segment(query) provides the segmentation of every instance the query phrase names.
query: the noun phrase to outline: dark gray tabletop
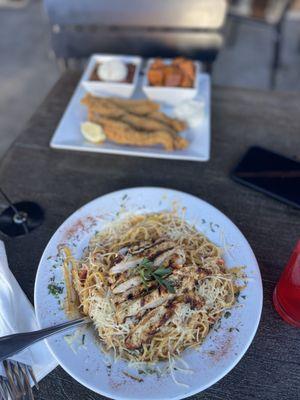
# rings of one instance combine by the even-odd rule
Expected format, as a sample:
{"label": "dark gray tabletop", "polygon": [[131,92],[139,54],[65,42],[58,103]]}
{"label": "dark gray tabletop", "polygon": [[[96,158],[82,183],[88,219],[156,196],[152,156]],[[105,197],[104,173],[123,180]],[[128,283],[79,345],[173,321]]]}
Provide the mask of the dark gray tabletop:
{"label": "dark gray tabletop", "polygon": [[[0,237],[5,241],[10,267],[29,298],[33,300],[34,280],[38,263],[43,250],[55,230],[71,213],[92,199],[118,189],[137,186],[161,186],[181,190],[200,197],[217,207],[233,220],[249,240],[260,265],[264,287],[264,304],[261,322],[256,336],[247,353],[236,367],[224,378],[209,389],[192,398],[210,400],[242,399],[287,400],[300,399],[300,331],[283,323],[272,307],[272,292],[282,270],[300,234],[300,213],[295,209],[229,180],[229,172],[249,146],[258,144],[291,157],[300,157],[300,95],[276,93],[219,87],[213,87],[212,110],[212,144],[211,161],[203,163],[141,158],[54,150],[49,148],[49,142],[79,78],[78,74],[67,73],[56,85],[7,154],[1,165],[0,178],[1,185],[14,200],[32,200],[40,204],[46,211],[46,220],[37,230],[26,236],[12,239]],[[102,397],[82,387],[59,367],[40,383],[40,391],[36,393],[36,398],[42,400],[85,399],[94,400]],[[0,207],[6,207],[1,198]]]}

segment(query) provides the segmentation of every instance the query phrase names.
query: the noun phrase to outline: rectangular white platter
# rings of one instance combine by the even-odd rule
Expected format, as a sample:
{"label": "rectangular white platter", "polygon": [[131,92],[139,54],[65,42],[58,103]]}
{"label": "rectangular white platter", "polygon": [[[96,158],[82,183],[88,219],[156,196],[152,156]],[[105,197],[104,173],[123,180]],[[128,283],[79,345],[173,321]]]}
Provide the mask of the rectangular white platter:
{"label": "rectangular white platter", "polygon": [[[90,61],[78,84],[70,101],[50,142],[50,147],[57,149],[102,153],[116,154],[134,156],[158,158],[181,160],[202,161],[208,161],[210,156],[210,97],[211,87],[209,74],[199,73],[199,78],[198,93],[195,99],[204,101],[204,117],[200,125],[194,128],[187,130],[181,134],[189,140],[190,144],[185,150],[177,150],[170,152],[166,151],[159,147],[146,147],[128,146],[120,145],[107,141],[100,145],[90,143],[83,138],[80,129],[80,124],[88,119],[86,109],[80,102],[86,92],[81,86],[81,82],[89,77],[91,72],[93,56]],[[145,95],[142,91],[142,84],[143,78],[142,74],[139,78],[137,86],[132,98],[137,99],[144,99]],[[172,117],[172,107],[161,104],[161,110]]]}

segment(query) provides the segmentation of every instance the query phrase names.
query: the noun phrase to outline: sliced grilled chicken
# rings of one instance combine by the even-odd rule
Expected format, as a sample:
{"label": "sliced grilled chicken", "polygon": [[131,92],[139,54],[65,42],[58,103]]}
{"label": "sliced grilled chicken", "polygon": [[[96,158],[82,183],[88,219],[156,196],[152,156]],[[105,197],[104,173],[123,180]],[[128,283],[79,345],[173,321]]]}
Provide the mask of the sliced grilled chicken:
{"label": "sliced grilled chicken", "polygon": [[111,266],[115,266],[115,265],[120,263],[124,259],[128,252],[129,248],[128,247],[124,247],[120,249],[115,255],[115,257],[113,261],[113,265]]}
{"label": "sliced grilled chicken", "polygon": [[186,259],[185,253],[183,249],[177,249],[173,256],[171,258],[171,264],[173,268],[181,268],[184,266]]}
{"label": "sliced grilled chicken", "polygon": [[[140,257],[134,258],[126,258],[116,264],[110,269],[110,273],[113,274],[121,273],[133,268],[137,267],[140,262],[144,259],[142,258],[147,258],[154,261],[158,259],[155,265],[160,265],[165,260],[175,254],[175,251],[171,251],[175,246],[175,243],[171,241],[164,241],[162,242],[158,241],[152,245],[149,244],[148,247],[141,247],[141,251],[137,253],[140,254]],[[175,257],[180,259],[185,255],[179,254]],[[165,252],[171,250],[167,254]],[[136,248],[135,252],[139,251]]]}
{"label": "sliced grilled chicken", "polygon": [[197,295],[192,291],[183,296],[184,303],[189,303],[191,309],[201,309],[205,303],[205,300],[202,296],[198,295]]}
{"label": "sliced grilled chicken", "polygon": [[126,245],[125,247],[121,248],[118,252],[119,255],[124,256],[128,253],[129,249]]}
{"label": "sliced grilled chicken", "polygon": [[[116,306],[128,300],[136,299],[141,296],[145,295],[146,289],[145,287],[142,283],[141,285],[134,287],[130,289],[125,292],[114,295],[113,300],[113,301]],[[148,291],[158,286],[157,282],[153,281],[148,283],[148,287],[147,289]]]}
{"label": "sliced grilled chicken", "polygon": [[149,311],[139,322],[132,331],[125,341],[126,347],[131,350],[140,348],[142,344],[147,342],[151,337],[158,330],[160,326],[164,325],[172,315],[174,312],[174,308],[166,305],[162,305],[153,310]]}
{"label": "sliced grilled chicken", "polygon": [[146,250],[152,247],[157,243],[150,240],[142,242],[136,244],[130,248],[129,253],[134,255],[142,253]]}
{"label": "sliced grilled chicken", "polygon": [[176,249],[172,248],[174,249],[168,250],[164,252],[158,256],[153,260],[153,264],[156,268],[157,267],[161,265],[172,257],[176,251]]}
{"label": "sliced grilled chicken", "polygon": [[164,252],[160,255],[154,259],[153,264],[155,266],[159,266],[169,261],[171,265],[171,266],[179,268],[183,266],[186,260],[184,251],[182,249],[174,248]]}
{"label": "sliced grilled chicken", "polygon": [[142,282],[141,278],[139,276],[135,276],[135,277],[129,279],[117,286],[111,291],[115,294],[116,294],[125,292],[141,284]]}
{"label": "sliced grilled chicken", "polygon": [[152,261],[153,260],[158,257],[162,253],[175,247],[175,243],[172,241],[164,241],[162,242],[157,244],[152,247],[147,251],[145,251],[144,256],[145,257]]}
{"label": "sliced grilled chicken", "polygon": [[[173,269],[172,274],[167,277],[167,280],[171,283],[172,283],[175,288],[177,296],[178,295],[184,293],[190,292],[195,286],[198,282],[198,276],[195,270],[190,267],[187,266],[180,269]],[[164,288],[162,288],[162,292],[164,292]]]}
{"label": "sliced grilled chicken", "polygon": [[142,258],[130,258],[128,259],[122,260],[122,261],[116,264],[111,268],[109,272],[112,274],[114,274],[121,273],[130,269],[132,269],[138,266],[138,264],[144,259]]}
{"label": "sliced grilled chicken", "polygon": [[110,288],[113,292],[114,288],[115,288],[129,279],[129,278],[135,276],[133,275],[130,276],[127,272],[123,272],[125,273],[122,273],[116,278],[117,275],[112,275],[108,277],[108,281],[110,284]]}
{"label": "sliced grilled chicken", "polygon": [[[168,320],[168,325],[172,324],[173,323],[178,326],[180,326],[184,324],[186,324],[187,320],[194,319],[199,319],[199,323],[201,320],[201,318],[199,318],[199,313],[196,313],[191,315],[188,311],[192,310],[194,308],[189,304],[191,303],[183,301],[175,304],[173,308],[174,312]],[[161,330],[163,331],[167,329],[167,326],[163,326]]]}
{"label": "sliced grilled chicken", "polygon": [[123,323],[125,319],[129,317],[136,316],[137,314],[141,314],[145,311],[149,309],[153,309],[158,307],[167,301],[172,299],[176,296],[167,292],[162,293],[160,289],[157,289],[142,297],[132,301],[124,303],[124,305],[121,305],[120,309],[117,313],[118,317],[117,316],[119,323]]}

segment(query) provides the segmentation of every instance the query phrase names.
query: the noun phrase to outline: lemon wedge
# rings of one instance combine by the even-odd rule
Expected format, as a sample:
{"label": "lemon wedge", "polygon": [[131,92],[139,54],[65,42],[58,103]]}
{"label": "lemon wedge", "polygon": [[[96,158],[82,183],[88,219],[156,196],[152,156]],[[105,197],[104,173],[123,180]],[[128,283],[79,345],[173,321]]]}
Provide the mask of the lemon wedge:
{"label": "lemon wedge", "polygon": [[102,127],[100,125],[87,121],[82,123],[81,124],[81,132],[85,139],[93,143],[99,143],[103,142],[106,138],[106,136],[104,132]]}

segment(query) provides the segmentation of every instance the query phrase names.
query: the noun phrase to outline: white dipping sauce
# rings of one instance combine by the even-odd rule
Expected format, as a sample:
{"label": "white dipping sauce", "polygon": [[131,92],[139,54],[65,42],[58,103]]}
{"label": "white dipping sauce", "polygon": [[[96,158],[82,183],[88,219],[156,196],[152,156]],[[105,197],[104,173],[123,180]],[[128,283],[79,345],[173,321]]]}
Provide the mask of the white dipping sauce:
{"label": "white dipping sauce", "polygon": [[125,63],[119,60],[112,60],[101,63],[98,67],[97,72],[98,78],[104,81],[117,82],[119,82],[125,80],[127,76],[128,71],[127,67]]}
{"label": "white dipping sauce", "polygon": [[193,128],[201,124],[204,118],[204,101],[200,100],[189,100],[180,103],[174,107],[173,112],[176,117],[186,122],[189,126],[189,127]]}

